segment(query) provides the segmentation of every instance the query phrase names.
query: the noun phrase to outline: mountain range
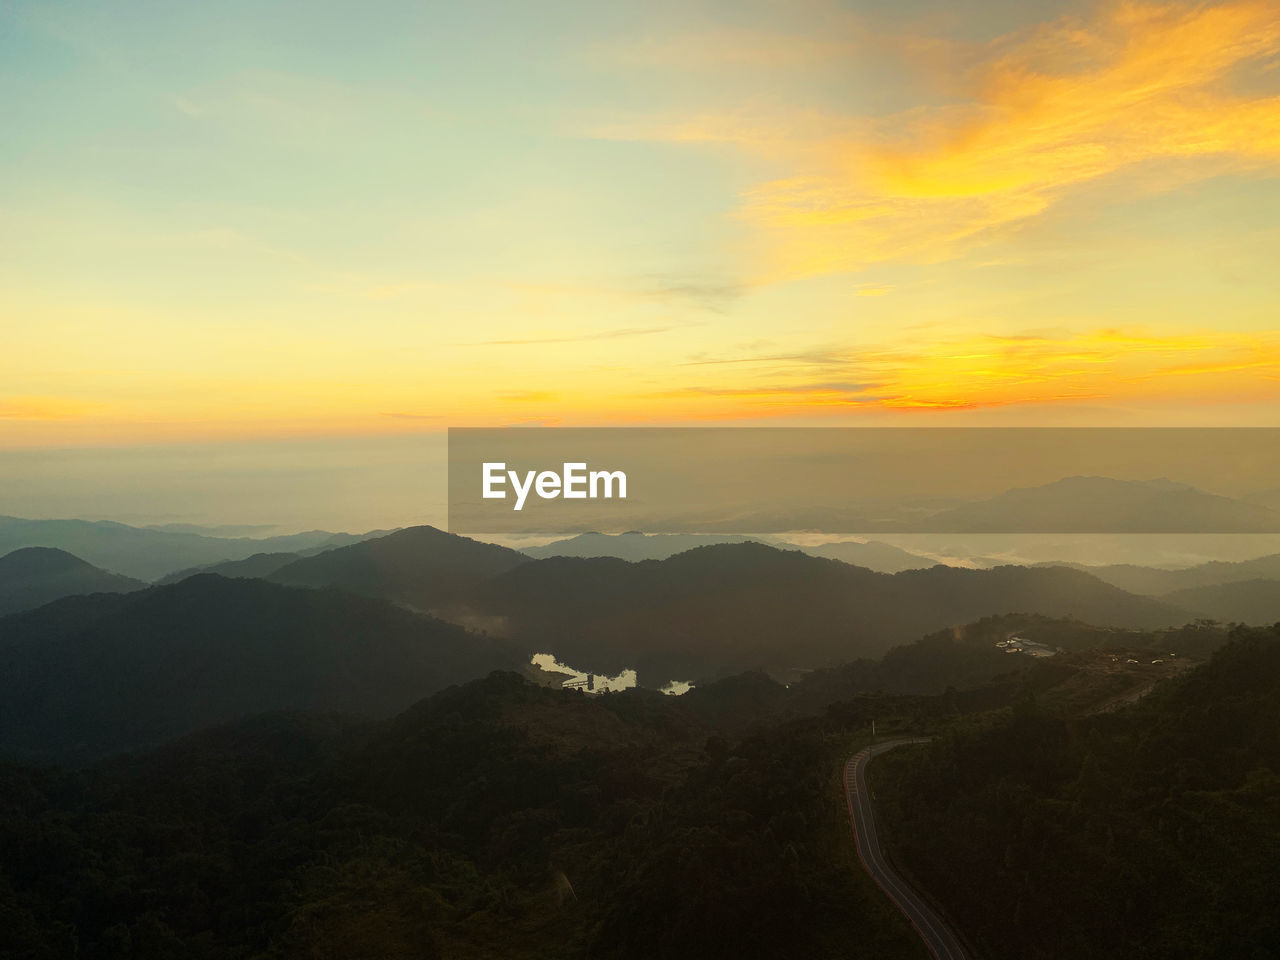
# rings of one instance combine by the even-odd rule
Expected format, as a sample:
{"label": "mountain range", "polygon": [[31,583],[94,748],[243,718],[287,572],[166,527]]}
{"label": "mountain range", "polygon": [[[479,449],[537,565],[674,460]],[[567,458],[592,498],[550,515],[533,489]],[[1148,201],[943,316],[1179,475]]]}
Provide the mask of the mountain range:
{"label": "mountain range", "polygon": [[[785,549],[795,549],[793,545],[775,538],[708,534],[647,534],[635,532],[614,535],[591,532],[539,546],[521,548],[521,552],[538,559],[554,557],[612,557],[629,561],[662,560],[697,547],[737,543],[754,542]],[[875,541],[842,540],[815,546],[800,546],[802,551],[813,556],[835,559],[877,571],[890,573],[933,566],[935,561],[891,545]]]}
{"label": "mountain range", "polygon": [[63,597],[81,594],[106,593],[124,593],[145,588],[143,581],[102,570],[63,550],[45,547],[27,547],[13,551],[0,558],[0,616],[37,607]]}
{"label": "mountain range", "polygon": [[938,567],[887,574],[750,541],[707,545],[662,559],[630,562],[611,557],[556,557],[534,560],[519,552],[423,526],[292,561],[268,575],[271,581],[293,586],[330,587],[398,603],[488,630],[538,652],[549,652],[579,668],[609,674],[635,667],[643,684],[718,675],[752,666],[776,670],[822,666],[880,653],[930,632],[991,614],[1031,612],[1123,627],[1159,627],[1185,622],[1194,615],[1159,600],[1134,596],[1079,571],[1062,568],[999,567],[988,571]]}
{"label": "mountain range", "polygon": [[430,526],[417,526],[294,561],[269,574],[273,582],[293,586],[336,587],[355,593],[399,602],[423,611],[453,609],[466,605],[475,586],[483,581],[531,561],[528,556],[505,547],[450,534]]}
{"label": "mountain range", "polygon": [[1154,599],[1133,596],[1079,571],[1062,568],[1001,567],[990,570],[969,570],[939,566],[890,575],[751,542],[703,547],[659,561],[628,562],[610,558],[555,558],[519,565],[478,585],[470,597],[473,610],[492,619],[501,633],[585,669],[612,674],[625,667],[637,668],[642,685],[760,667],[777,670],[818,667],[872,655],[952,624],[965,623],[993,613],[1033,612],[1117,626],[1156,627],[1186,622],[1188,612]]}
{"label": "mountain range", "polygon": [[1044,485],[1009,490],[993,498],[947,509],[917,523],[919,531],[947,533],[1245,533],[1280,532],[1280,512],[1266,505],[1207,493],[1191,486],[1167,480],[1127,481],[1101,477],[1070,477]]}
{"label": "mountain range", "polygon": [[620,534],[585,533],[543,545],[520,548],[521,552],[535,559],[555,557],[612,557],[633,562],[652,559],[660,560],[696,547],[726,543],[760,542],[777,545],[778,541],[772,538],[737,535],[697,534],[646,534],[636,530]]}
{"label": "mountain range", "polygon": [[[1280,737],[1280,638],[1275,630],[1238,631],[1208,662],[1151,685],[1139,704],[1115,713],[1092,709],[1117,678],[1104,651],[1019,664],[993,684],[983,678],[1012,658],[947,634],[933,637],[880,662],[785,687],[758,673],[732,677],[675,699],[639,689],[598,697],[540,687],[503,671],[437,693],[388,719],[355,725],[329,714],[274,712],[211,727],[144,754],[73,772],[0,763],[0,954],[7,957],[568,958],[699,960],[847,956],[850,944],[878,960],[908,960],[926,952],[909,927],[858,870],[840,787],[840,770],[877,719],[881,736],[930,738],[931,743],[893,751],[873,768],[877,805],[894,853],[983,956],[1001,960],[1071,957],[1263,957],[1276,940],[1274,882],[1280,859],[1274,840]],[[1084,682],[1093,690],[1081,709],[1065,708],[1056,688]],[[935,696],[868,692],[867,684],[941,691]],[[1173,676],[1149,662],[1132,666],[1133,676]],[[1022,909],[990,909],[1004,890]]]}
{"label": "mountain range", "polygon": [[37,609],[0,618],[0,752],[36,760],[79,764],[119,751],[146,748],[209,725],[268,710],[305,709],[378,717],[390,715],[438,689],[500,669],[520,669],[528,654],[508,642],[473,635],[460,627],[409,612],[387,602],[336,591],[291,588],[252,579],[228,579],[206,574],[140,592],[68,597]]}
{"label": "mountain range", "polygon": [[261,552],[316,552],[382,535],[389,531],[373,531],[359,535],[318,530],[295,534],[255,539],[244,537],[216,537],[199,533],[133,526],[109,521],[89,521],[74,519],[29,519],[0,516],[0,554],[26,547],[51,547],[64,550],[94,565],[132,577],[150,581],[179,570],[229,560],[242,559]]}
{"label": "mountain range", "polygon": [[183,569],[162,577],[155,581],[159,585],[179,582],[191,576],[202,573],[209,573],[230,578],[267,578],[281,568],[301,558],[301,554],[293,552],[278,552],[274,553],[257,553],[242,559],[225,561]]}
{"label": "mountain range", "polygon": [[928,568],[936,565],[936,561],[889,544],[877,541],[842,540],[814,546],[803,546],[799,548],[805,553],[815,557],[833,559],[846,563],[884,573],[897,573],[907,570]]}
{"label": "mountain range", "polygon": [[[207,572],[175,575],[160,587],[108,572],[56,548],[21,549],[0,560],[0,610],[53,603],[0,618],[0,748],[28,756],[81,759],[147,746],[200,726],[261,710],[299,707],[381,716],[430,690],[501,668],[523,668],[532,652],[548,652],[582,670],[609,674],[636,668],[642,685],[658,687],[675,678],[702,681],[758,667],[779,676],[874,657],[931,633],[998,614],[1039,614],[1116,628],[1149,629],[1184,624],[1199,617],[1266,623],[1280,618],[1279,582],[1247,573],[1272,570],[1276,557],[1176,571],[1117,568],[1020,567],[974,570],[940,566],[887,573],[740,538],[634,563],[612,557],[530,557],[522,552],[424,527],[412,527],[305,556],[292,551],[253,554],[209,567],[234,579]],[[1133,580],[1246,576],[1238,582],[1206,583],[1145,597],[1103,580],[1119,572]],[[852,548],[878,550],[883,544],[857,543]]]}
{"label": "mountain range", "polygon": [[1168,594],[1176,591],[1251,580],[1267,580],[1280,581],[1280,554],[1273,554],[1243,561],[1212,561],[1188,567],[1173,569],[1158,568],[1132,564],[1118,564],[1091,566],[1072,564],[1075,568],[1085,570],[1098,578],[1130,592],[1153,596]]}
{"label": "mountain range", "polygon": [[1248,580],[1181,589],[1164,595],[1161,600],[1194,611],[1204,617],[1225,622],[1239,622],[1257,625],[1267,625],[1280,622],[1280,581],[1263,579]]}

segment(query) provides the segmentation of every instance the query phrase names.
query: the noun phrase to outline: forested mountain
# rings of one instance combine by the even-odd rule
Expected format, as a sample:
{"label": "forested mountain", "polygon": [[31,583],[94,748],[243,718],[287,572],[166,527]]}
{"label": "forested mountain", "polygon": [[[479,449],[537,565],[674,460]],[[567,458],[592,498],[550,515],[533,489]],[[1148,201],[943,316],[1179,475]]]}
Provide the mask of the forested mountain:
{"label": "forested mountain", "polygon": [[[422,526],[291,562],[271,576],[312,586],[308,591],[202,574],[130,597],[77,596],[0,622],[3,664],[0,747],[27,756],[79,763],[116,750],[141,749],[207,724],[267,709],[306,708],[384,715],[441,686],[501,667],[521,668],[531,652],[549,652],[582,669],[611,673],[634,667],[644,685],[660,686],[672,679],[707,680],[759,667],[780,676],[878,655],[898,644],[993,613],[1032,611],[1130,628],[1163,626],[1188,619],[1181,610],[1121,592],[1075,570],[1010,568],[977,571],[938,567],[889,575],[752,543],[708,546],[660,561],[561,558],[533,561],[514,551]],[[495,641],[388,607],[387,600],[485,625]],[[385,601],[376,604],[326,590],[330,584]],[[886,690],[925,692],[896,678]]]}
{"label": "forested mountain", "polygon": [[[538,546],[520,548],[522,552],[538,560],[553,557],[612,557],[634,562],[648,559],[661,560],[698,547],[730,543],[757,542],[784,549],[797,549],[790,544],[771,537],[701,534],[646,534],[638,532],[611,535],[592,532]],[[802,546],[797,548],[813,556],[834,559],[876,571],[890,573],[933,566],[936,562],[891,545],[875,541],[842,540],[813,546]]]}
{"label": "forested mountain", "polygon": [[[1237,638],[1206,665],[1155,688],[1137,708],[1090,717],[1050,712],[1027,699],[1046,664],[1000,654],[1024,680],[931,696],[860,695],[853,684],[829,704],[760,676],[738,676],[676,699],[640,689],[597,697],[539,687],[506,672],[440,692],[387,721],[356,724],[331,714],[272,713],[196,733],[147,755],[72,774],[0,765],[0,953],[17,956],[279,957],[283,960],[371,956],[714,960],[752,956],[846,957],[851,943],[875,957],[923,957],[921,945],[857,866],[837,770],[877,717],[882,731],[933,732],[933,746],[886,755],[871,767],[894,851],[986,956],[1181,956],[1250,956],[1276,937],[1270,901],[1280,857],[1274,841],[1280,635],[1258,631]],[[973,625],[960,636],[941,634],[867,667],[883,682],[917,683],[920,669],[941,661],[935,681],[978,665],[989,626]]]}
{"label": "forested mountain", "polygon": [[271,581],[295,586],[336,587],[356,593],[401,602],[425,611],[455,607],[465,602],[478,583],[530,561],[522,552],[447,533],[430,526],[418,526],[288,563],[270,575]]}
{"label": "forested mountain", "polygon": [[267,710],[306,709],[386,717],[436,689],[501,668],[519,668],[527,655],[502,642],[469,634],[460,627],[416,615],[385,602],[326,590],[299,590],[255,580],[230,580],[208,574],[134,594],[66,598],[41,608],[0,619],[0,753],[72,764],[89,761],[116,751],[143,749],[208,725]]}
{"label": "forested mountain", "polygon": [[1280,532],[1280,513],[1264,505],[1207,493],[1191,486],[1162,479],[1146,481],[1127,481],[1101,477],[1070,477],[1042,486],[1013,489],[987,500],[954,507],[919,522],[918,528],[924,532],[1131,533],[1235,533]]}
{"label": "forested mountain", "polygon": [[634,562],[648,559],[659,560],[701,546],[726,543],[756,542],[775,543],[772,539],[733,535],[668,534],[647,534],[635,531],[621,534],[585,533],[543,545],[522,548],[521,552],[537,559],[552,557],[612,557]]}
{"label": "forested mountain", "polygon": [[144,588],[144,582],[98,568],[63,550],[41,547],[28,547],[13,551],[0,558],[0,616],[37,607],[62,597],[80,594],[128,592]]}
{"label": "forested mountain", "polygon": [[1087,718],[1066,718],[1046,712],[1031,700],[979,723],[959,725],[953,734],[917,751],[896,751],[872,764],[873,784],[886,809],[898,861],[938,899],[973,939],[980,957],[1050,959],[1084,956],[1241,958],[1280,954],[1280,920],[1274,906],[1280,877],[1280,629],[1242,631],[1206,664],[1158,687],[1134,708]]}
{"label": "forested mountain", "polygon": [[880,684],[929,685],[999,667],[987,647],[993,621],[930,638],[844,676],[841,696],[822,705],[832,679],[785,688],[758,674],[732,678],[675,699],[639,689],[596,697],[541,687],[504,672],[438,693],[388,720],[358,724],[330,714],[271,713],[204,730],[150,753],[75,774],[0,765],[0,954],[35,958],[128,956],[318,960],[325,957],[492,957],[708,960],[749,957],[845,958],[851,947],[885,960],[923,956],[921,944],[857,865],[837,771],[877,718],[882,734],[932,733],[933,744],[876,759],[871,770],[893,853],[987,957],[1250,957],[1276,946],[1273,892],[1280,861],[1274,830],[1280,750],[1280,632],[1241,633],[1207,664],[1157,686],[1136,708],[1089,716],[1047,708],[1029,696],[1089,667],[999,654],[1019,678],[926,696],[857,693],[859,670]]}
{"label": "forested mountain", "polygon": [[[654,561],[627,562],[609,558],[555,558],[533,561],[520,552],[421,526],[303,557],[263,553],[199,568],[236,577],[257,576],[290,586],[332,587],[429,611],[540,648],[582,668],[609,673],[638,667],[643,681],[659,685],[673,678],[706,678],[757,666],[776,671],[824,666],[879,653],[943,627],[1001,613],[1022,612],[1071,617],[1104,625],[1147,628],[1185,621],[1194,614],[1154,599],[1134,597],[1073,569],[1003,567],[980,571],[941,567],[907,570],[892,576],[751,542],[715,544]],[[185,570],[164,579],[172,583],[196,571]],[[858,548],[879,549],[881,544],[855,544]]]}
{"label": "forested mountain", "polygon": [[507,673],[436,694],[389,722],[353,728],[334,718],[276,714],[202,732],[144,758],[79,776],[0,766],[0,954],[27,957],[289,958],[599,958],[603,960],[739,960],[743,957],[845,958],[851,942],[884,960],[920,957],[919,942],[857,869],[837,789],[838,738],[847,720],[801,720],[733,744],[659,694],[637,690],[598,698],[533,686]]}
{"label": "forested mountain", "polygon": [[1258,579],[1280,580],[1280,553],[1243,561],[1214,561],[1179,569],[1162,569],[1130,564],[1107,565],[1083,568],[1098,578],[1130,592],[1158,596],[1181,590]]}
{"label": "forested mountain", "polygon": [[96,566],[143,580],[153,580],[178,570],[228,560],[241,559],[260,552],[302,552],[344,545],[381,532],[359,535],[318,531],[256,539],[245,537],[216,537],[195,533],[134,526],[108,521],[88,521],[73,519],[29,519],[0,516],[0,554],[22,547],[50,547],[64,550]]}
{"label": "forested mountain", "polygon": [[1190,620],[1186,612],[1148,598],[1134,597],[1078,571],[1062,568],[1001,567],[987,571],[937,567],[889,575],[756,543],[702,547],[664,560],[629,563],[614,559],[554,558],[521,565],[480,585],[472,595],[474,609],[501,620],[503,634],[550,651],[576,666],[610,674],[630,666],[639,669],[642,683],[721,674],[754,667],[777,669],[824,666],[881,653],[949,625],[966,623],[993,613],[1033,612],[1114,626],[1160,627]]}
{"label": "forested mountain", "polygon": [[812,556],[833,559],[879,572],[892,573],[913,569],[924,569],[936,565],[935,561],[889,544],[876,541],[863,542],[848,540],[800,548],[806,553]]}
{"label": "forested mountain", "polygon": [[1195,611],[1205,617],[1228,622],[1240,622],[1255,625],[1267,625],[1280,621],[1280,580],[1254,579],[1178,590],[1163,596],[1162,600]]}
{"label": "forested mountain", "polygon": [[267,578],[281,568],[301,558],[301,554],[289,552],[281,553],[258,553],[239,560],[228,560],[217,563],[184,569],[167,575],[156,581],[160,585],[178,582],[199,573],[208,573],[230,578]]}

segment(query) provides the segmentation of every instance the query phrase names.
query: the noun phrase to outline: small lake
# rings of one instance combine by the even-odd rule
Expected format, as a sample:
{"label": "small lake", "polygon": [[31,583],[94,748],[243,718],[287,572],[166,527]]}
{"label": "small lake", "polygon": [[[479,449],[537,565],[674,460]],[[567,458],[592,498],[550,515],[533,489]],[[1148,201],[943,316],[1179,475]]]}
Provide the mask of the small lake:
{"label": "small lake", "polygon": [[[566,687],[583,689],[593,693],[624,690],[637,686],[637,675],[635,669],[625,669],[616,676],[612,677],[600,674],[592,674],[560,662],[551,653],[534,654],[531,660],[531,664],[547,672],[567,675],[564,683]],[[694,686],[691,682],[674,680],[669,682],[659,691],[664,694],[676,696],[684,694]]]}

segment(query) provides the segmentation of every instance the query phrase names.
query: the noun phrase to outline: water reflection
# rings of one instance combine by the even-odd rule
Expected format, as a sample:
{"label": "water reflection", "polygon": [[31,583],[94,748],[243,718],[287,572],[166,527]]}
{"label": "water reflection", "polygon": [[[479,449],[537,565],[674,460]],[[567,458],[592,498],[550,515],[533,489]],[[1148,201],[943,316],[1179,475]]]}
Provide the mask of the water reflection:
{"label": "water reflection", "polygon": [[[635,669],[625,669],[614,677],[586,672],[560,662],[550,653],[539,653],[531,657],[531,664],[546,672],[567,675],[561,686],[567,689],[578,689],[591,693],[625,690],[637,686],[637,675]],[[692,688],[693,684],[686,681],[672,680],[659,690],[664,694],[677,696],[685,693]]]}

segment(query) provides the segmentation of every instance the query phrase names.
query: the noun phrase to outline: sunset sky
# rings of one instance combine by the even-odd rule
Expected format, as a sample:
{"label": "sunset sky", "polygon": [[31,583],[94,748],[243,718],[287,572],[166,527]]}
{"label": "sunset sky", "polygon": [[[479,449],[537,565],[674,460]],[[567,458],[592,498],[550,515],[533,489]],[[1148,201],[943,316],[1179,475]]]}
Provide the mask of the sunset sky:
{"label": "sunset sky", "polygon": [[0,447],[22,449],[437,431],[449,425],[759,423],[1277,424],[1280,377],[1280,3],[808,2],[422,2],[16,3],[0,11]]}

